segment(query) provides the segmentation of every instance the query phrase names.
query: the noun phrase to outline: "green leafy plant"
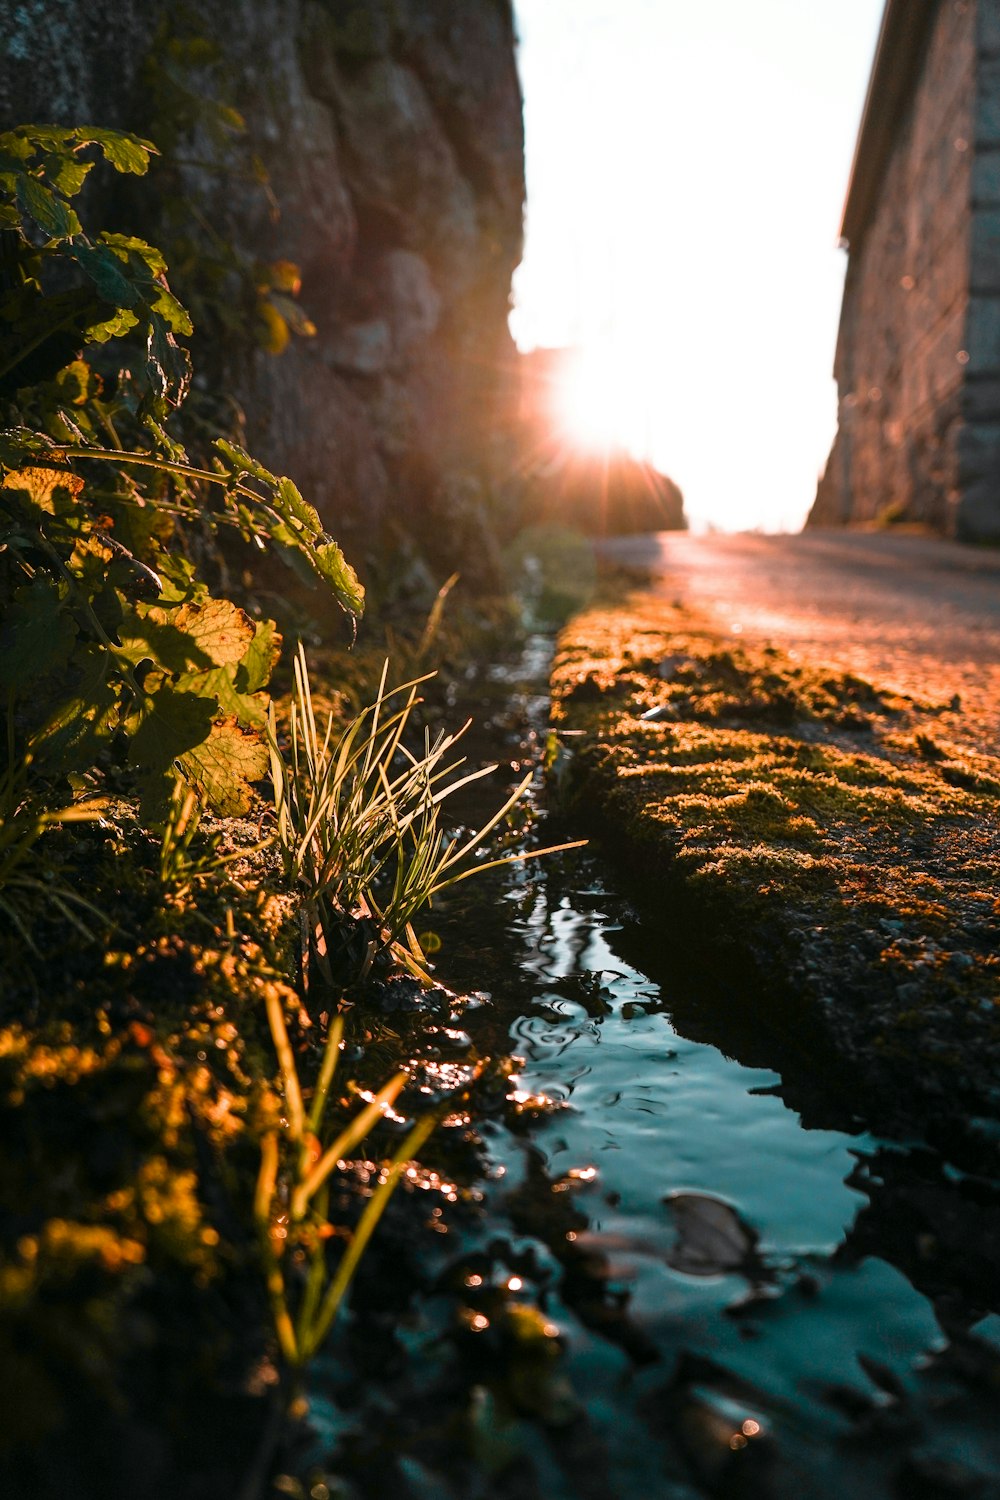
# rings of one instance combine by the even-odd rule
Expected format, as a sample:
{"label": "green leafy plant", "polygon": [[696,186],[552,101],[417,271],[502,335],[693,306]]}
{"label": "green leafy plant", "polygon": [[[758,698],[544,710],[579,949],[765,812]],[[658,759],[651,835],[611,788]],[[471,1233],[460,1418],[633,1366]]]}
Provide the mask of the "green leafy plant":
{"label": "green leafy plant", "polygon": [[[266,687],[281,644],[272,622],[252,619],[232,601],[213,598],[191,559],[187,538],[194,530],[231,530],[254,548],[270,547],[307,582],[322,585],[354,620],[363,608],[364,592],[336,543],[290,479],[272,473],[236,444],[218,437],[204,462],[194,462],[166,425],[187,392],[191,363],[176,338],[191,331],[187,313],[168,288],[161,253],[135,237],[85,233],[72,201],[100,156],[118,172],[144,174],[155,148],[139,137],[99,129],[25,126],[0,135],[0,235],[3,241],[0,320],[0,599],[6,606],[0,636],[0,689],[13,696],[17,730],[33,739],[38,771],[62,777],[115,759],[135,768],[147,798],[164,803],[178,771],[220,813],[241,814],[250,806],[252,784],[266,773]],[[129,366],[113,363],[118,340]]]}
{"label": "green leafy plant", "polygon": [[[421,754],[408,748],[422,677],[388,690],[388,661],[384,666],[376,699],[335,738],[332,712],[323,731],[316,720],[304,648],[296,655],[287,752],[282,754],[273,707],[269,711],[271,772],[278,840],[288,879],[303,892],[315,957],[328,984],[363,978],[378,952],[389,949],[418,977],[427,978],[426,963],[413,927],[413,918],[443,891],[476,873],[576,846],[567,844],[507,854],[473,863],[474,854],[525,793],[533,777],[527,774],[483,827],[465,838],[449,835],[442,824],[444,802],[462,788],[492,773],[494,765],[460,775],[463,759],[449,759],[469,724],[456,733],[439,733],[433,741],[425,730]],[[330,956],[347,923],[366,923],[368,938],[358,973],[338,971]]]}

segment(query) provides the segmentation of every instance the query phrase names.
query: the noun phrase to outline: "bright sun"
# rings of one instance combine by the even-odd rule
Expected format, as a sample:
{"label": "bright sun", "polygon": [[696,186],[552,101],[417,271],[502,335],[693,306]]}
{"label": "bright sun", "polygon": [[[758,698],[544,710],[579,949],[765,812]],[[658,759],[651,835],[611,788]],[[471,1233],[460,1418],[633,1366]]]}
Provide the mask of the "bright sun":
{"label": "bright sun", "polygon": [[635,358],[627,360],[597,349],[576,350],[561,369],[553,394],[556,420],[574,446],[605,452],[615,449],[626,449],[639,456],[648,448],[648,387],[641,361]]}

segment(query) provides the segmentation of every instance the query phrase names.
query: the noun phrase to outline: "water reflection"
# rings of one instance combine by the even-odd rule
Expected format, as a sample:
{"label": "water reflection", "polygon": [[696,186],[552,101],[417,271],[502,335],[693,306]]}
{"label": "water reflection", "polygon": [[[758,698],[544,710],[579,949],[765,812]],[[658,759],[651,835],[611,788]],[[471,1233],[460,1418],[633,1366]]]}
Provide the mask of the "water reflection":
{"label": "water reflection", "polygon": [[[571,1381],[601,1436],[617,1493],[629,1495],[685,1472],[696,1494],[782,1496],[895,1496],[909,1473],[914,1494],[973,1495],[1000,1469],[1000,1440],[977,1391],[998,1379],[1000,1352],[981,1339],[973,1352],[968,1329],[981,1305],[993,1306],[1000,1221],[994,1184],[970,1185],[931,1155],[871,1136],[847,1118],[843,1128],[809,1128],[784,1099],[786,1055],[740,1011],[687,997],[678,1014],[669,984],[656,979],[671,968],[669,952],[645,969],[636,964],[637,925],[627,906],[602,886],[594,860],[585,855],[564,857],[556,868],[517,869],[501,899],[487,902],[497,942],[491,1026],[507,1022],[509,1047],[522,1059],[519,1087],[563,1104],[524,1140],[499,1135],[491,1143],[507,1172],[505,1194],[491,1198],[491,1213],[546,1244],[562,1266],[560,1294],[573,1313],[566,1350]],[[479,917],[456,908],[441,917],[446,953],[461,975],[460,932]],[[607,1357],[595,1354],[594,1336],[623,1352],[628,1373],[609,1389]],[[981,1254],[957,1252],[959,1202],[964,1242],[991,1221]],[[487,943],[477,929],[474,966],[480,985]],[[946,1471],[951,1488],[933,1489]]]}

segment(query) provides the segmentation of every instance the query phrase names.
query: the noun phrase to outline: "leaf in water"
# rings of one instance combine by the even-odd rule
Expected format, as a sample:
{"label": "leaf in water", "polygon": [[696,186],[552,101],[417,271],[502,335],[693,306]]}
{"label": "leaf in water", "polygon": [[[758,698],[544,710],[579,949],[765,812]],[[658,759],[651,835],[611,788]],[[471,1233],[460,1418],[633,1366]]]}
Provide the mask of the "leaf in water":
{"label": "leaf in water", "polygon": [[674,1221],[678,1237],[665,1258],[672,1268],[691,1276],[718,1276],[734,1271],[759,1271],[760,1264],[757,1252],[758,1235],[730,1205],[711,1195],[693,1192],[675,1192],[663,1200]]}

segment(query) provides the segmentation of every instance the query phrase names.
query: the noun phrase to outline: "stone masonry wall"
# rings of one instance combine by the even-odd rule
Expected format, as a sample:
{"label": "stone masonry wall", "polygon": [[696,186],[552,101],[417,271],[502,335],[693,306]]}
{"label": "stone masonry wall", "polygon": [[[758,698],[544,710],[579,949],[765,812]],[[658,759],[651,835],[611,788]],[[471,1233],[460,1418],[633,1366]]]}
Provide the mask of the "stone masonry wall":
{"label": "stone masonry wall", "polygon": [[[436,570],[450,569],[461,555],[467,579],[490,550],[491,459],[516,363],[507,323],[511,277],[521,255],[524,190],[522,113],[510,0],[226,0],[190,0],[183,15],[220,43],[234,104],[246,118],[252,145],[268,169],[277,215],[257,185],[213,164],[210,136],[185,153],[204,162],[181,167],[181,191],[199,217],[260,261],[287,259],[302,267],[301,304],[318,328],[315,339],[294,339],[280,356],[252,355],[230,374],[247,414],[247,441],[265,462],[293,476],[363,571],[366,550],[388,575],[387,555],[404,531],[417,539]],[[113,125],[156,136],[142,70],[159,23],[175,24],[169,0],[0,0],[0,127],[31,120]]]}
{"label": "stone masonry wall", "polygon": [[961,492],[956,525],[957,534],[964,539],[1000,542],[1000,0],[978,0],[976,33],[977,77],[974,149],[971,184],[972,222],[970,253],[968,323],[965,343],[968,354],[962,405],[964,422],[959,439],[959,487]]}
{"label": "stone masonry wall", "polygon": [[969,467],[968,449],[960,443],[965,372],[980,355],[978,343],[969,349],[966,332],[970,261],[970,212],[974,135],[974,81],[979,41],[975,0],[939,0],[918,82],[898,127],[873,214],[861,241],[851,245],[835,367],[839,396],[839,429],[808,525],[837,525],[864,521],[913,520],[947,531],[956,529],[961,466]]}

